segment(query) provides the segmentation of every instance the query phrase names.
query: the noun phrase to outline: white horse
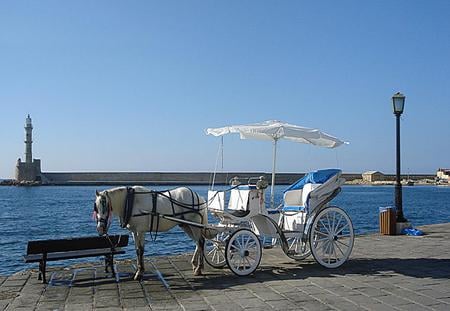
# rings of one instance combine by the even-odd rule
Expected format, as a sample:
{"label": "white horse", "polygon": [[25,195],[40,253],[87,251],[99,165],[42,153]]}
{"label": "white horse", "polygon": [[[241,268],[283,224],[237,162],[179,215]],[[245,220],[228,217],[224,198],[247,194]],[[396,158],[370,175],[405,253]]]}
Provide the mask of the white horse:
{"label": "white horse", "polygon": [[[119,217],[121,225],[131,231],[134,239],[137,257],[137,270],[134,276],[135,281],[142,279],[144,272],[144,248],[146,232],[166,232],[178,224],[196,243],[196,248],[191,261],[195,275],[201,275],[204,264],[203,250],[207,231],[200,226],[195,226],[195,224],[207,225],[208,220],[205,200],[195,192],[188,188],[182,187],[163,192],[155,191],[140,186],[128,187],[119,187],[99,192],[97,190],[94,208],[94,216],[97,221],[97,230],[100,235],[106,234],[113,215]],[[165,219],[164,216],[172,217],[188,222],[182,223]]]}

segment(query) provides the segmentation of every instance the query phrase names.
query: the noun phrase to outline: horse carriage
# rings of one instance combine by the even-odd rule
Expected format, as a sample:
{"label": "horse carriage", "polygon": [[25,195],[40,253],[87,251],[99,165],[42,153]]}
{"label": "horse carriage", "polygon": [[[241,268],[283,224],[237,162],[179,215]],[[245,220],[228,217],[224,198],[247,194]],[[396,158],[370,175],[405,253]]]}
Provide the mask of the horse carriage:
{"label": "horse carriage", "polygon": [[[345,181],[341,176],[341,171],[336,169],[328,169],[309,173],[285,190],[283,202],[275,209],[267,209],[265,205],[265,189],[267,185],[262,178],[255,183],[250,182],[245,185],[237,185],[234,178],[235,185],[228,191],[208,191],[208,211],[220,221],[215,228],[218,232],[215,238],[206,241],[204,252],[206,261],[213,267],[221,268],[227,265],[234,274],[242,276],[253,273],[257,268],[260,262],[262,254],[262,242],[265,238],[271,241],[278,241],[285,254],[292,259],[301,260],[312,254],[314,258],[318,263],[327,268],[335,268],[341,266],[348,258],[352,250],[354,237],[352,223],[346,212],[340,208],[327,205],[340,191],[340,187]],[[227,193],[229,195],[228,206],[225,205]]]}
{"label": "horse carriage", "polygon": [[[102,235],[106,234],[113,214],[118,216],[122,227],[130,230],[134,236],[137,258],[137,269],[134,279],[141,279],[144,272],[144,237],[146,232],[164,232],[178,224],[197,244],[191,261],[195,275],[201,275],[205,259],[212,267],[221,268],[227,265],[234,274],[241,276],[249,275],[258,268],[262,255],[262,241],[269,240],[271,244],[279,243],[285,254],[292,259],[301,260],[312,254],[315,260],[324,267],[335,268],[343,264],[348,258],[352,250],[354,237],[352,222],[344,210],[335,206],[329,206],[329,202],[339,193],[344,182],[340,170],[334,169],[316,171],[307,174],[284,191],[283,201],[278,207],[274,207],[274,191],[276,150],[277,142],[280,138],[331,148],[345,143],[332,136],[314,129],[309,129],[275,121],[268,121],[258,124],[208,129],[207,134],[221,136],[231,133],[239,133],[242,138],[272,140],[274,144],[274,153],[270,201],[270,208],[266,207],[265,193],[268,183],[264,178],[251,178],[243,185],[237,177],[232,180],[230,189],[223,191],[209,190],[207,201],[188,188],[182,187],[167,191],[154,191],[144,187],[121,187],[96,193],[94,215],[97,221],[97,231]],[[208,213],[216,219],[218,223],[208,224]]]}

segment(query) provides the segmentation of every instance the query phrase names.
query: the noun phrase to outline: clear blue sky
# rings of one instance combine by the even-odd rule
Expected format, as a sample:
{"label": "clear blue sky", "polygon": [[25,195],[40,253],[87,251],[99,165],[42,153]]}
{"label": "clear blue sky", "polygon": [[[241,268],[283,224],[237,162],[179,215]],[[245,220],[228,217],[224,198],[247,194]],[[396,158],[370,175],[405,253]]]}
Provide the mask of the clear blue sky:
{"label": "clear blue sky", "polygon": [[[395,172],[395,121],[391,106],[391,96],[399,90],[407,96],[402,123],[402,172],[434,173],[438,167],[450,167],[450,0],[320,1],[206,1],[0,1],[0,178],[13,177],[16,158],[24,158],[24,125],[26,114],[31,114],[34,126],[34,158],[42,158],[42,171],[206,171],[213,170],[219,139],[204,135],[205,128],[275,119],[323,130],[347,141],[351,144],[332,150],[285,142],[280,143],[278,171],[301,172],[311,169],[340,166],[346,173],[377,169],[389,174]],[[225,170],[271,171],[271,144],[266,142],[240,141],[237,136],[225,137]]]}

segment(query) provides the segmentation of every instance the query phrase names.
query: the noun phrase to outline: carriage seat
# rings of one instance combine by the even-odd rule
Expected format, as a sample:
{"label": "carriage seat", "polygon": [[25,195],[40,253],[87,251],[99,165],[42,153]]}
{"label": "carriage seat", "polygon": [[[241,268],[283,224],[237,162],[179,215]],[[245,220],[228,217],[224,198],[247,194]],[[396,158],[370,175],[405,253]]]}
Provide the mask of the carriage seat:
{"label": "carriage seat", "polygon": [[310,193],[320,186],[321,190],[317,189],[318,195],[323,196],[327,195],[336,188],[340,186],[345,180],[340,178],[342,171],[339,169],[325,169],[311,172],[307,174],[286,189],[284,195],[284,205],[282,211],[298,212],[305,211],[309,203]]}
{"label": "carriage seat", "polygon": [[254,194],[258,191],[255,185],[240,185],[230,191],[230,196],[227,207],[225,207],[226,203],[225,192],[223,191],[208,191],[208,207],[212,212],[221,213],[225,213],[237,218],[242,218],[246,217],[253,212],[253,215],[256,211],[257,213],[255,205],[259,202],[258,196]]}
{"label": "carriage seat", "polygon": [[251,191],[255,191],[257,187],[249,185],[239,185],[236,189],[232,189],[230,193],[230,198],[227,209],[229,214],[240,218],[245,217],[249,215],[251,211],[250,204],[251,198],[250,200],[250,195]]}
{"label": "carriage seat", "polygon": [[316,188],[320,186],[321,184],[306,183],[302,189],[291,190],[284,192],[284,205],[282,209],[283,212],[301,212],[305,210],[305,207],[309,198],[310,193]]}

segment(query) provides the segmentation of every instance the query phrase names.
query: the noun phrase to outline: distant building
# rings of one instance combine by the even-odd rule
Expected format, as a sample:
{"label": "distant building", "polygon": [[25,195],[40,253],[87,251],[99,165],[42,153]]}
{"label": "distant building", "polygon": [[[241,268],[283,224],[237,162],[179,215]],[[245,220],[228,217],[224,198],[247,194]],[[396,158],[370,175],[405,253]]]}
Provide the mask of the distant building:
{"label": "distant building", "polygon": [[15,178],[17,182],[26,181],[34,182],[36,181],[41,182],[41,163],[40,159],[32,159],[32,129],[33,131],[32,121],[29,114],[26,119],[25,126],[25,163],[19,158],[16,165]]}
{"label": "distant building", "polygon": [[448,182],[450,179],[450,169],[439,168],[436,175],[438,180],[446,180]]}
{"label": "distant building", "polygon": [[381,181],[385,180],[385,175],[382,173],[378,171],[367,171],[362,174],[362,177],[363,181],[370,182]]}

